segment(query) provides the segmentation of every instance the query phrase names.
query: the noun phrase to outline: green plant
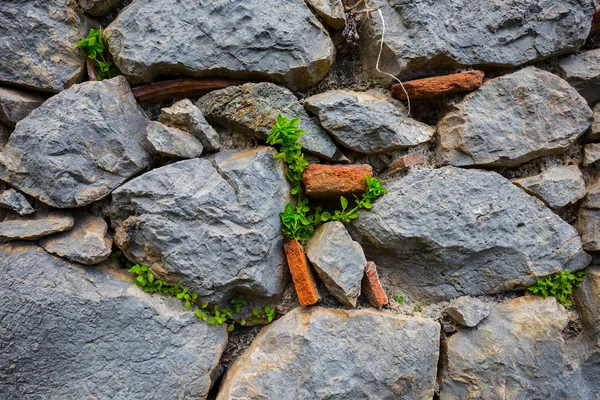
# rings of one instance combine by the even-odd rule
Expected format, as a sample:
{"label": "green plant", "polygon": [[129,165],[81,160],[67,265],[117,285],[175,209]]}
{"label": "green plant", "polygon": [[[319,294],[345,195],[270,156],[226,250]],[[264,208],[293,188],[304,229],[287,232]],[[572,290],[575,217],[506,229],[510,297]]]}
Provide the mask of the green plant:
{"label": "green plant", "polygon": [[239,313],[241,309],[246,303],[245,301],[239,299],[235,299],[235,298],[231,300],[231,304],[232,304],[236,312]]}
{"label": "green plant", "polygon": [[251,320],[254,323],[260,323],[261,321],[266,319],[268,323],[272,322],[273,319],[275,314],[275,309],[270,307],[267,305],[264,309],[264,314],[263,314],[258,310],[260,309],[254,308],[252,310],[253,316]]}
{"label": "green plant", "polygon": [[422,310],[420,306],[416,305],[413,310],[415,312],[421,312]]}
{"label": "green plant", "polygon": [[572,305],[571,296],[574,288],[578,287],[583,280],[585,273],[584,271],[580,271],[572,273],[567,270],[564,270],[543,280],[539,280],[533,285],[527,288],[528,290],[537,295],[539,295],[544,297],[551,296],[555,297],[559,303],[565,307],[568,307]]}
{"label": "green plant", "polygon": [[404,299],[404,297],[399,295],[393,297],[394,300],[399,303],[403,303]]}
{"label": "green plant", "polygon": [[113,66],[112,61],[107,61],[105,57],[105,45],[102,36],[102,28],[98,29],[91,29],[87,37],[76,42],[76,46],[83,48],[87,52],[88,56],[93,62],[96,69],[96,79],[100,81],[106,78],[111,78],[119,74],[119,72],[117,68]]}

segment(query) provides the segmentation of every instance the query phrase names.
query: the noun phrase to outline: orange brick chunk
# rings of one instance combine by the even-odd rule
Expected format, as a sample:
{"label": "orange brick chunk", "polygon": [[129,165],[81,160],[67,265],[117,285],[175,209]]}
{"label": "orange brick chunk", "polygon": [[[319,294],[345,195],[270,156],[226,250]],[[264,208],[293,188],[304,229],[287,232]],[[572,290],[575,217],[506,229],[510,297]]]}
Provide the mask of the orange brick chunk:
{"label": "orange brick chunk", "polygon": [[369,165],[332,165],[312,164],[307,167],[303,174],[303,181],[308,195],[317,198],[335,197],[343,195],[359,194],[365,192],[367,188],[365,174],[372,176],[372,167]]}
{"label": "orange brick chunk", "polygon": [[[475,90],[481,86],[483,82],[484,74],[482,71],[470,71],[450,75],[433,77],[404,82],[404,87],[410,99],[417,99],[426,98]],[[402,100],[406,100],[406,95],[400,84],[394,84],[392,87],[392,93],[394,97]]]}
{"label": "orange brick chunk", "polygon": [[379,308],[387,304],[388,304],[388,298],[379,280],[375,263],[371,261],[369,261],[366,266],[361,284],[361,290],[371,305]]}
{"label": "orange brick chunk", "polygon": [[315,280],[315,276],[309,264],[302,246],[297,240],[285,243],[284,247],[290,271],[299,301],[302,306],[308,306],[317,303],[320,299]]}
{"label": "orange brick chunk", "polygon": [[400,157],[392,162],[387,169],[386,174],[387,175],[402,171],[409,167],[417,165],[421,163],[422,159],[420,155],[416,153],[407,154]]}

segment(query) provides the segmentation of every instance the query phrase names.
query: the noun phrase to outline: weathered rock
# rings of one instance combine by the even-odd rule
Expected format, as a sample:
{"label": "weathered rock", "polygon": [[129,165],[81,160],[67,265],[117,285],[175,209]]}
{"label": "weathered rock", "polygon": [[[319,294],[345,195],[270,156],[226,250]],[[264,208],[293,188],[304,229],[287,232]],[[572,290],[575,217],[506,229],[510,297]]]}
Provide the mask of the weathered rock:
{"label": "weathered rock", "polygon": [[172,107],[162,109],[160,114],[159,121],[169,126],[187,131],[200,140],[207,151],[218,151],[220,147],[219,137],[216,131],[208,123],[199,109],[187,98],[176,103]]}
{"label": "weathered rock", "polygon": [[306,194],[312,197],[319,198],[336,197],[364,193],[367,189],[367,185],[365,175],[373,177],[372,167],[369,165],[334,165],[312,164],[305,169],[302,176],[302,180],[305,186]]}
{"label": "weathered rock", "polygon": [[418,301],[438,301],[466,295],[496,293],[532,284],[540,277],[565,269],[580,270],[589,263],[590,257],[582,251],[580,238],[572,227],[547,208],[497,173],[448,167],[430,170],[413,170],[404,178],[386,185],[389,193],[377,200],[370,212],[363,212],[353,223],[353,237],[361,243],[368,258],[374,261],[385,286]]}
{"label": "weathered rock", "polygon": [[285,88],[269,83],[249,83],[239,86],[232,87],[212,92],[201,98],[196,104],[209,121],[229,128],[235,131],[264,140],[271,133],[272,127],[276,122],[277,115],[281,114],[290,118],[297,118],[301,120],[298,127],[306,131],[299,141],[303,148],[307,151],[328,159],[336,157],[337,148],[329,137],[308,115],[291,91]]}
{"label": "weathered rock", "polygon": [[372,306],[380,308],[387,304],[388,304],[388,298],[379,280],[375,263],[369,261],[365,268],[361,284],[361,288],[362,294],[366,296],[367,299]]}
{"label": "weathered rock", "polygon": [[[197,0],[134,0],[105,31],[104,35],[109,45],[116,64],[132,83],[148,83],[156,77],[178,74],[194,77],[208,77],[215,76],[239,79],[268,80],[283,84],[294,90],[314,85],[327,73],[334,59],[335,47],[327,33],[303,0],[289,0],[283,8],[278,0],[201,0],[199,5]],[[293,15],[294,21],[293,26],[283,22]]]}
{"label": "weathered rock", "polygon": [[184,79],[179,79],[155,82],[145,85],[138,86],[132,89],[133,94],[141,102],[157,103],[164,102],[186,98],[199,97],[215,90],[223,89],[230,86],[238,86],[245,82],[231,79],[213,78],[186,78]]}
{"label": "weathered rock", "polygon": [[570,56],[560,61],[559,65],[563,76],[569,84],[575,88],[588,102],[592,106],[600,101],[600,48]]}
{"label": "weathered rock", "polygon": [[406,94],[408,94],[409,99],[413,100],[440,96],[470,91],[477,89],[483,84],[484,72],[476,70],[454,74],[414,80],[392,85],[392,92],[393,96],[401,100],[407,100]]}
{"label": "weathered rock", "polygon": [[298,299],[301,306],[307,306],[315,304],[321,299],[318,291],[315,277],[306,257],[303,247],[297,240],[285,242],[284,247],[290,271]]}
{"label": "weathered rock", "polygon": [[7,88],[0,88],[0,122],[12,127],[18,122],[30,114],[33,110],[41,105],[45,101],[42,97],[36,94],[26,92],[19,90]]}
{"label": "weathered rock", "polygon": [[71,229],[75,223],[73,217],[70,212],[62,211],[55,212],[38,212],[31,216],[20,217],[8,215],[0,224],[0,243],[15,240],[36,240],[51,234],[65,231]]}
{"label": "weathered rock", "polygon": [[75,0],[50,0],[30,3],[19,0],[3,0],[0,4],[0,53],[2,57],[0,64],[0,82],[9,83],[46,91],[58,92],[67,88],[76,82],[82,76],[86,55],[84,51],[75,46],[75,42],[88,35],[89,29],[95,27],[95,23],[87,18],[79,8]]}
{"label": "weathered rock", "polygon": [[247,350],[240,356],[228,371],[217,398],[221,400],[232,399],[345,399],[350,400],[371,398],[384,400],[399,399],[432,399],[434,391],[439,344],[439,325],[434,321],[418,318],[410,318],[368,309],[355,311],[339,310],[316,307],[311,309],[296,308],[269,326],[264,328]]}
{"label": "weathered rock", "polygon": [[590,251],[600,251],[600,210],[581,207],[578,211],[577,219],[574,225],[581,237],[582,245],[585,250]]}
{"label": "weathered rock", "polygon": [[586,274],[584,280],[581,284],[573,293],[576,305],[580,313],[583,326],[592,334],[596,342],[600,342],[600,266],[592,266],[586,270]]}
{"label": "weathered rock", "polygon": [[225,326],[211,326],[197,319],[192,312],[185,311],[177,299],[147,294],[132,285],[130,274],[102,267],[86,267],[68,262],[47,253],[37,246],[16,243],[0,246],[0,316],[3,322],[0,328],[0,369],[3,373],[0,397],[6,399],[34,398],[53,399],[125,398],[132,399],[205,399],[213,381],[211,375],[217,366],[227,340]]}
{"label": "weathered rock", "polygon": [[[517,0],[500,3],[494,0],[478,0],[474,2],[456,1],[433,2],[428,0],[406,1],[370,0],[368,6],[380,9],[385,21],[385,44],[379,68],[394,75],[408,76],[442,68],[452,68],[475,65],[484,66],[516,66],[524,63],[574,51],[583,45],[589,31],[594,11],[593,0],[569,0],[558,3],[552,0]],[[367,67],[374,68],[379,54],[383,26],[380,16],[374,12],[371,18],[361,25],[361,44],[362,58]]]}
{"label": "weathered rock", "polygon": [[367,261],[360,245],[352,239],[341,222],[328,222],[317,228],[305,247],[307,256],[325,285],[334,297],[343,304],[347,306],[355,307],[361,290],[361,282]]}
{"label": "weathered rock", "polygon": [[91,15],[96,16],[103,16],[109,13],[120,3],[120,0],[78,0],[79,4],[83,10]]}
{"label": "weathered rock", "polygon": [[586,189],[587,193],[583,200],[582,199],[581,206],[583,207],[596,209],[600,209],[600,177],[594,177],[588,185]]}
{"label": "weathered rock", "polygon": [[490,314],[491,309],[490,305],[476,298],[467,296],[463,296],[456,299],[452,300],[446,311],[456,322],[463,326],[470,327],[474,327]]}
{"label": "weathered rock", "polygon": [[7,126],[2,123],[0,123],[0,150],[6,145],[12,132],[12,130]]}
{"label": "weathered rock", "polygon": [[344,6],[341,0],[307,0],[307,2],[316,12],[318,16],[322,18],[325,23],[334,29],[338,30],[344,27],[345,23]]}
{"label": "weathered rock", "polygon": [[437,157],[440,164],[449,164],[457,166],[482,165],[499,166],[515,166],[540,156],[562,153],[589,128],[592,122],[592,113],[584,99],[563,80],[552,74],[533,67],[529,67],[513,73],[488,81],[478,90],[468,95],[460,102],[454,105],[438,124],[438,131],[440,138]]}
{"label": "weathered rock", "polygon": [[9,190],[0,191],[0,208],[4,208],[15,212],[22,216],[34,213],[35,211],[26,198],[22,194],[17,191],[13,189],[7,189]]}
{"label": "weathered rock", "polygon": [[112,193],[111,222],[116,229],[115,242],[131,260],[149,265],[161,276],[174,280],[198,293],[203,301],[224,303],[243,294],[244,298],[255,297],[266,302],[276,298],[283,291],[284,281],[283,239],[279,215],[289,201],[289,186],[284,175],[284,167],[280,159],[274,159],[274,150],[266,148],[259,148],[242,153],[217,153],[214,160],[196,159],[182,161],[153,170],[126,183]]}
{"label": "weathered rock", "polygon": [[556,166],[550,168],[538,175],[522,178],[512,180],[512,182],[523,189],[530,194],[539,198],[550,207],[554,208],[563,207],[567,205],[575,203],[586,195],[586,188],[582,173],[577,166]]}
{"label": "weathered rock", "polygon": [[584,146],[584,153],[583,166],[585,167],[591,165],[597,161],[600,160],[600,143],[592,143]]}
{"label": "weathered rock", "polygon": [[46,251],[72,261],[87,265],[95,265],[105,260],[110,256],[112,248],[112,238],[108,236],[108,225],[102,218],[91,215],[85,212],[78,212],[74,214],[74,225],[71,230],[42,238],[39,243]]}
{"label": "weathered rock", "polygon": [[348,148],[355,151],[368,154],[410,147],[429,141],[435,132],[431,127],[407,117],[407,110],[401,102],[376,91],[364,92],[358,92],[339,90],[334,90],[309,97],[304,103],[307,109],[318,116],[321,124],[339,143]]}
{"label": "weathered rock", "polygon": [[599,141],[600,139],[600,104],[597,104],[597,105],[593,107],[593,122],[589,132],[587,136],[587,139],[594,141]]}
{"label": "weathered rock", "polygon": [[9,183],[14,187],[52,206],[61,208],[82,206],[103,198],[127,179],[149,165],[150,154],[147,150],[146,133],[147,117],[132,95],[126,80],[121,76],[99,82],[87,82],[68,89],[51,98],[26,118],[20,122],[0,154],[0,179]]}
{"label": "weathered rock", "polygon": [[195,158],[200,156],[203,150],[203,146],[200,140],[188,133],[178,129],[167,126],[159,122],[152,121],[148,123],[147,132],[147,138],[150,143],[157,152],[170,157],[185,158]]}

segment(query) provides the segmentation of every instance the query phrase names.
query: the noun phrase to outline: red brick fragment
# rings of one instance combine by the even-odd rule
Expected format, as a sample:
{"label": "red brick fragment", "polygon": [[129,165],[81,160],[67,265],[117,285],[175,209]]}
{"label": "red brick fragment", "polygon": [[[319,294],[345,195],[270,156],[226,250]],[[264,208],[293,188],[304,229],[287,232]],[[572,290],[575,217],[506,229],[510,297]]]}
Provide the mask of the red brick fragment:
{"label": "red brick fragment", "polygon": [[412,166],[420,164],[423,161],[420,155],[416,153],[406,154],[393,161],[388,167],[385,173],[387,175],[402,171],[403,170]]}
{"label": "red brick fragment", "polygon": [[132,88],[133,94],[139,101],[153,103],[170,100],[174,100],[192,97],[197,97],[208,93],[212,91],[226,88],[230,86],[236,86],[244,84],[245,82],[231,79],[209,78],[186,78],[166,81],[156,82]]}
{"label": "red brick fragment", "polygon": [[[483,84],[484,72],[476,70],[443,76],[439,76],[404,82],[403,83],[405,89],[410,99],[419,99],[439,96],[475,90]],[[392,93],[394,97],[402,100],[406,100],[406,95],[400,84],[394,84],[392,87]]]}
{"label": "red brick fragment", "polygon": [[284,243],[284,247],[290,271],[299,301],[302,306],[307,306],[312,305],[318,302],[320,298],[316,284],[316,280],[315,275],[309,264],[302,245],[296,240]]}
{"label": "red brick fragment", "polygon": [[388,304],[388,298],[379,280],[375,263],[370,260],[366,265],[361,284],[361,290],[371,305],[378,308]]}
{"label": "red brick fragment", "polygon": [[359,194],[366,191],[367,185],[365,175],[373,176],[371,165],[332,165],[312,164],[307,167],[304,172],[302,178],[305,186],[306,192],[309,196],[317,198],[336,197],[346,195]]}

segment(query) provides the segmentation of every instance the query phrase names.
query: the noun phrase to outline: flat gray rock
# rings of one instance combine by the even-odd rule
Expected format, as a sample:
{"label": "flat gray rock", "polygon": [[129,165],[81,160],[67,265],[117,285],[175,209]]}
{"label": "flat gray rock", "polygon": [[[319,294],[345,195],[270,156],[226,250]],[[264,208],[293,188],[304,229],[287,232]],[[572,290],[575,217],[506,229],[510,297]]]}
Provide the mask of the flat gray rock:
{"label": "flat gray rock", "polygon": [[385,287],[418,301],[439,301],[466,295],[477,295],[500,292],[530,285],[542,276],[551,274],[563,269],[578,270],[585,268],[591,258],[581,249],[581,241],[576,230],[536,199],[530,196],[497,173],[471,169],[447,167],[439,169],[412,170],[405,178],[386,185],[389,193],[376,201],[371,211],[361,212],[359,218],[353,221],[351,233],[361,244],[368,259],[375,262]]}
{"label": "flat gray rock", "polygon": [[65,231],[71,229],[75,223],[71,212],[62,211],[48,212],[38,212],[31,216],[22,217],[8,215],[0,224],[0,243],[15,240],[37,240],[43,237],[51,234]]}
{"label": "flat gray rock", "polygon": [[78,0],[79,5],[83,10],[91,15],[96,16],[103,16],[109,13],[120,3],[120,0]]}
{"label": "flat gray rock", "polygon": [[124,77],[120,76],[109,80],[89,82],[77,85],[54,96],[19,123],[0,153],[0,178],[21,191],[32,196],[53,207],[63,208],[83,206],[103,198],[133,175],[150,165],[150,156],[146,135],[147,117],[136,101]]}
{"label": "flat gray rock", "polygon": [[474,327],[490,314],[491,308],[490,304],[484,302],[475,297],[463,296],[451,301],[449,306],[446,308],[446,312],[457,322],[461,325],[467,327]]}
{"label": "flat gray rock", "polygon": [[583,166],[585,167],[591,165],[600,160],[600,143],[592,143],[584,146],[584,153]]}
{"label": "flat gray rock", "polygon": [[[521,64],[575,51],[583,45],[588,34],[595,9],[595,0],[515,0],[508,2],[499,2],[494,0],[454,1],[447,0],[443,1],[419,0],[412,1],[394,0],[369,0],[369,7],[380,9],[385,21],[385,45],[379,68],[394,75],[408,76],[444,68],[454,68],[464,66],[516,66]],[[383,27],[380,16],[376,12],[371,14],[368,21],[357,24],[360,28],[362,58],[366,66],[374,69],[379,51]]]}
{"label": "flat gray rock", "polygon": [[348,400],[371,399],[388,400],[397,399],[416,400],[433,398],[439,349],[440,328],[437,322],[420,318],[413,318],[377,311],[373,309],[353,310],[337,310],[318,307],[294,309],[272,324],[264,328],[251,344],[229,369],[217,397],[218,400],[240,399],[291,399],[302,400],[325,399],[343,399]]}
{"label": "flat gray rock", "polygon": [[46,251],[68,260],[87,265],[95,265],[105,260],[110,256],[112,248],[112,239],[108,234],[108,226],[104,219],[88,214],[87,212],[79,211],[74,214],[74,227],[68,231],[52,235],[41,239],[39,243]]}
{"label": "flat gray rock", "polygon": [[587,136],[588,139],[594,141],[600,141],[600,103],[593,107],[593,122],[589,132]]}
{"label": "flat gray rock", "polygon": [[335,48],[330,37],[303,0],[287,0],[284,5],[278,0],[134,0],[104,32],[116,64],[132,83],[148,83],[159,77],[177,74],[194,77],[224,77],[238,79],[267,80],[282,84],[294,90],[306,88],[315,84],[327,73],[334,59]]}
{"label": "flat gray rock", "polygon": [[600,101],[600,49],[595,49],[567,57],[559,62],[560,69],[563,76],[588,102],[592,106]]}
{"label": "flat gray rock", "polygon": [[342,222],[328,222],[316,229],[310,240],[306,243],[305,248],[308,259],[315,268],[320,278],[331,293],[338,301],[347,306],[355,307],[361,291],[361,283],[367,262],[361,246],[352,239]]}
{"label": "flat gray rock", "polygon": [[342,0],[307,0],[307,3],[314,9],[318,16],[322,18],[325,23],[336,30],[343,28],[345,24],[345,17],[344,6]]}
{"label": "flat gray rock", "polygon": [[38,107],[44,102],[44,98],[36,94],[10,88],[0,88],[0,122],[12,127],[18,122],[30,114],[34,109]]}
{"label": "flat gray rock", "polygon": [[0,61],[0,83],[8,83],[44,91],[59,92],[76,83],[82,76],[86,55],[83,50],[75,46],[75,42],[87,36],[90,28],[97,28],[97,23],[85,16],[75,0],[50,0],[33,2],[18,0],[1,0],[0,5],[0,53],[3,57]]}
{"label": "flat gray rock", "polygon": [[3,321],[0,330],[0,399],[145,399],[149,400],[184,399],[204,400],[213,381],[212,377],[227,341],[227,333],[224,326],[211,326],[197,319],[193,312],[185,311],[180,300],[145,293],[131,283],[131,275],[120,270],[103,267],[83,267],[52,256],[33,244],[16,243],[0,246],[0,317]]}
{"label": "flat gray rock", "polygon": [[285,272],[283,244],[279,214],[289,201],[289,186],[284,175],[284,163],[274,157],[274,150],[263,147],[241,153],[218,153],[213,160],[199,159],[181,161],[153,170],[126,183],[112,193],[111,222],[116,229],[115,242],[131,260],[151,266],[157,273],[199,293],[201,300],[225,304],[233,297],[257,298],[265,303],[276,298],[283,292]]}
{"label": "flat gray rock", "polygon": [[329,137],[308,115],[293,93],[286,88],[269,83],[250,83],[242,85],[214,91],[200,98],[197,105],[208,120],[237,132],[265,140],[271,132],[273,126],[276,122],[277,115],[281,114],[290,118],[297,118],[301,120],[298,127],[307,132],[300,138],[300,143],[305,150],[324,158],[329,159],[335,158],[338,151],[334,143]]}
{"label": "flat gray rock", "polygon": [[427,125],[407,117],[407,110],[401,102],[376,91],[362,92],[335,90],[308,97],[304,103],[305,107],[319,118],[321,125],[343,146],[358,152],[370,154],[410,147],[429,141],[435,133],[434,129]]}
{"label": "flat gray rock", "polygon": [[0,208],[4,208],[12,211],[22,216],[34,213],[35,211],[34,209],[27,200],[24,195],[13,189],[6,190],[0,191]]}
{"label": "flat gray rock", "polygon": [[150,121],[147,128],[147,139],[155,150],[159,153],[170,157],[183,158],[197,158],[202,154],[203,146],[200,140],[190,134],[179,129],[173,128],[156,121]]}
{"label": "flat gray rock", "polygon": [[208,123],[199,109],[188,99],[184,99],[167,108],[162,108],[159,121],[166,125],[188,132],[197,138],[201,141],[206,150],[214,152],[220,150],[219,136],[215,130]]}
{"label": "flat gray rock", "polygon": [[586,195],[586,189],[584,180],[580,169],[576,166],[556,166],[548,169],[540,174],[529,177],[516,179],[512,180],[512,182],[523,189],[530,194],[539,198],[551,208],[558,208],[575,203]]}
{"label": "flat gray rock", "polygon": [[463,100],[454,105],[438,124],[438,131],[440,138],[437,157],[439,164],[461,166],[479,165],[494,166],[514,166],[541,156],[563,153],[571,144],[587,131],[592,122],[592,113],[585,100],[566,82],[555,75],[533,67],[529,67],[510,74],[487,81],[476,91],[465,96]]}
{"label": "flat gray rock", "polygon": [[594,209],[581,207],[578,211],[577,219],[574,225],[581,237],[582,245],[583,248],[588,251],[600,251],[600,209]]}

